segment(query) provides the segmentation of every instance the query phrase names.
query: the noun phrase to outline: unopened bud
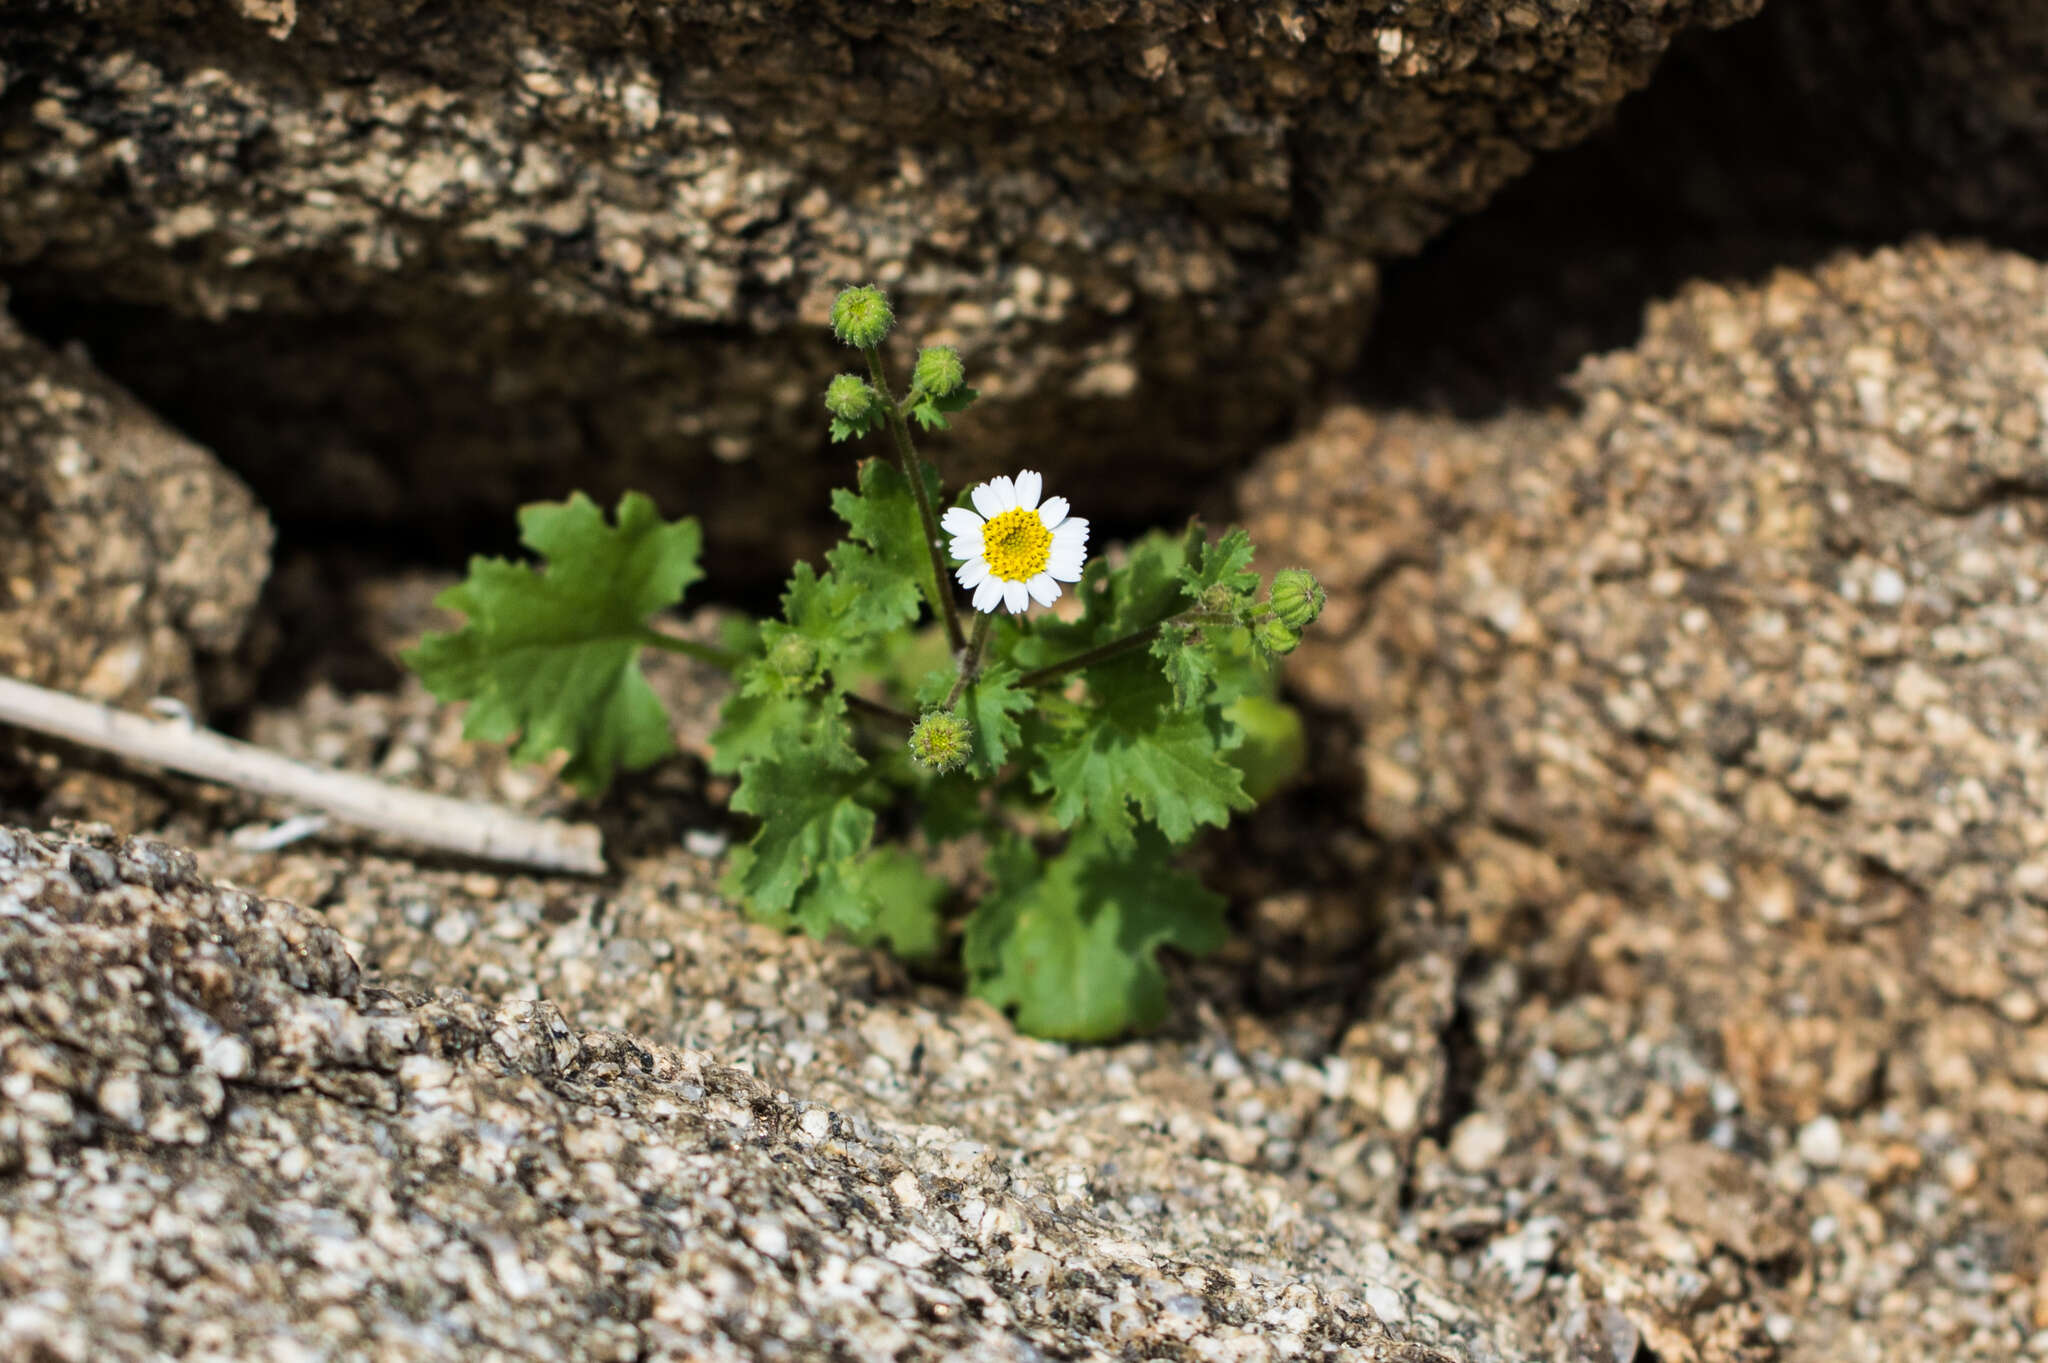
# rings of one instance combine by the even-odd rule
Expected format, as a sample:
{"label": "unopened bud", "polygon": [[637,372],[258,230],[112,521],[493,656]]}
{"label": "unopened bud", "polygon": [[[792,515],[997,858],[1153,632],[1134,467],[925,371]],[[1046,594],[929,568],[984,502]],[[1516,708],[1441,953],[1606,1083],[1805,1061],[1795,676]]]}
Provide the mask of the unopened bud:
{"label": "unopened bud", "polygon": [[788,685],[805,688],[814,680],[819,654],[815,644],[803,635],[791,632],[784,634],[769,649],[766,660],[769,668]]}
{"label": "unopened bud", "polygon": [[879,396],[869,383],[856,374],[844,372],[833,379],[826,390],[825,405],[833,416],[857,425],[875,416],[879,403]]}
{"label": "unopened bud", "polygon": [[894,318],[886,295],[874,285],[848,287],[837,296],[831,310],[831,325],[838,339],[851,346],[866,349],[879,345],[891,328]]}
{"label": "unopened bud", "polygon": [[1300,633],[1286,624],[1279,618],[1269,618],[1258,625],[1255,635],[1257,642],[1262,649],[1274,655],[1284,655],[1292,652],[1300,642]]}
{"label": "unopened bud", "polygon": [[955,393],[964,384],[964,365],[957,351],[950,345],[925,346],[918,355],[913,373],[913,387],[932,397],[943,398]]}
{"label": "unopened bud", "polygon": [[913,761],[921,768],[935,775],[942,775],[963,767],[971,755],[972,728],[965,719],[952,711],[928,710],[918,719],[911,732],[909,745]]}
{"label": "unopened bud", "polygon": [[1225,613],[1234,611],[1237,605],[1237,592],[1226,583],[1215,583],[1205,588],[1200,598],[1200,606],[1205,611],[1213,613]]}
{"label": "unopened bud", "polygon": [[1274,576],[1270,597],[1270,603],[1279,621],[1292,630],[1298,631],[1310,624],[1319,616],[1326,599],[1324,590],[1314,576],[1306,570],[1295,568],[1281,571]]}

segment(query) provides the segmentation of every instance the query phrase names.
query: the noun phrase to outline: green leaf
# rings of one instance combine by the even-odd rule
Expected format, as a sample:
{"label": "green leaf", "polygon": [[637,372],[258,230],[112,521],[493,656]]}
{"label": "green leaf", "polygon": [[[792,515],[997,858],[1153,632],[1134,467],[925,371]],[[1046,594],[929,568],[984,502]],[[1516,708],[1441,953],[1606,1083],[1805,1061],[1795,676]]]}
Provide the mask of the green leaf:
{"label": "green leaf", "polygon": [[1257,591],[1261,579],[1249,566],[1254,556],[1254,548],[1247,532],[1240,528],[1233,528],[1213,545],[1195,537],[1191,542],[1193,547],[1180,574],[1180,580],[1189,597],[1199,602],[1211,587],[1224,587],[1235,597],[1249,596]]}
{"label": "green leaf", "polygon": [[851,771],[859,769],[862,762],[852,746],[844,696],[839,693],[791,693],[781,688],[773,674],[757,662],[744,669],[722,708],[720,726],[712,735],[711,771],[721,774],[734,774],[750,763],[772,759],[814,761],[826,770]]}
{"label": "green leaf", "polygon": [[757,816],[762,826],[747,846],[734,856],[720,888],[743,900],[754,914],[768,921],[783,921],[807,886],[828,864],[854,857],[867,848],[873,835],[876,814],[855,798],[865,779],[860,772],[833,771],[802,750],[748,763],[730,802],[732,809]]}
{"label": "green leaf", "polygon": [[964,410],[978,398],[978,390],[972,387],[962,387],[951,394],[938,398],[920,394],[909,413],[926,432],[948,428],[946,414],[953,414]]}
{"label": "green leaf", "polygon": [[762,627],[763,650],[771,649],[786,633],[797,633],[815,645],[820,666],[832,673],[835,684],[846,687],[853,679],[843,674],[867,670],[874,650],[917,618],[919,590],[916,580],[892,571],[870,550],[853,542],[840,542],[827,554],[827,571],[821,575],[808,563],[798,562],[782,598],[784,624],[770,622]]}
{"label": "green leaf", "polygon": [[830,438],[833,443],[864,437],[885,423],[886,415],[879,407],[872,412],[851,420],[834,416],[830,422]]}
{"label": "green leaf", "polygon": [[[922,518],[910,485],[893,462],[873,458],[860,465],[858,493],[843,488],[832,492],[832,508],[848,526],[851,536],[871,549],[883,568],[901,580],[917,584],[935,616],[943,612],[935,591],[933,559],[924,546]],[[940,482],[935,466],[920,460],[920,474],[924,478],[928,498],[934,506],[940,502]]]}
{"label": "green leaf", "polygon": [[941,906],[949,891],[947,884],[926,872],[919,859],[901,846],[881,846],[858,858],[825,866],[815,886],[802,896],[795,908],[794,921],[813,937],[824,937],[836,928],[860,946],[888,945],[893,954],[908,960],[927,959],[937,954],[942,942]]}
{"label": "green leaf", "polygon": [[1227,707],[1239,697],[1268,693],[1273,687],[1272,665],[1252,646],[1250,632],[1236,625],[1194,627],[1170,626],[1154,639],[1149,650],[1172,688],[1175,705],[1186,710],[1197,706]]}
{"label": "green leaf", "polygon": [[1205,644],[1202,630],[1184,626],[1168,626],[1154,639],[1149,651],[1159,661],[1172,688],[1175,705],[1183,710],[1198,705],[1216,679],[1216,660]]}
{"label": "green leaf", "polygon": [[601,796],[619,769],[644,769],[674,750],[669,719],[637,665],[652,613],[674,606],[699,577],[700,529],[693,519],[664,523],[651,499],[631,492],[620,501],[614,528],[595,504],[579,492],[565,502],[528,505],[519,512],[522,542],[547,560],[545,568],[480,556],[471,560],[468,578],[438,595],[435,603],[469,617],[458,631],[430,634],[402,657],[439,699],[471,702],[464,731],[469,738],[503,743],[518,735],[513,758],[537,763],[559,748],[571,754],[562,775],[587,797]]}
{"label": "green leaf", "polygon": [[962,953],[971,992],[1014,1015],[1020,1029],[1037,1036],[1074,1041],[1101,1041],[1155,1026],[1166,1016],[1166,982],[1155,955],[1165,945],[1197,956],[1215,950],[1223,941],[1222,899],[1172,867],[1170,848],[1158,835],[1147,832],[1129,849],[1116,848],[1094,833],[1080,832],[1042,868],[1028,843],[1016,838],[998,848],[990,860],[996,888],[967,921]]}
{"label": "green leaf", "polygon": [[1232,811],[1251,808],[1238,771],[1220,755],[1225,734],[1202,713],[1173,707],[1169,689],[1152,661],[1135,653],[1090,669],[1088,686],[1098,705],[1060,716],[1044,738],[1043,764],[1032,772],[1034,787],[1053,796],[1051,814],[1067,828],[1087,818],[1113,846],[1128,847],[1133,839],[1133,805],[1175,844],[1187,840],[1202,823],[1223,827]]}

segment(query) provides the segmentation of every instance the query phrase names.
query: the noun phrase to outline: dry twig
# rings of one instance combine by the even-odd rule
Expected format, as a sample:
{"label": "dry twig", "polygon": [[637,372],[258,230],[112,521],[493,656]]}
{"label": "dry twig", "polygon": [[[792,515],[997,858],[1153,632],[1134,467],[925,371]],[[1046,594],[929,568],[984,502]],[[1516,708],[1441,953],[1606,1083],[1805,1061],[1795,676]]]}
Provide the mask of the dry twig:
{"label": "dry twig", "polygon": [[316,766],[177,720],[155,720],[10,678],[0,677],[0,721],[129,759],[325,811],[340,820],[427,847],[486,860],[582,874],[603,874],[605,867],[598,828],[528,817],[494,806],[400,788],[368,776]]}

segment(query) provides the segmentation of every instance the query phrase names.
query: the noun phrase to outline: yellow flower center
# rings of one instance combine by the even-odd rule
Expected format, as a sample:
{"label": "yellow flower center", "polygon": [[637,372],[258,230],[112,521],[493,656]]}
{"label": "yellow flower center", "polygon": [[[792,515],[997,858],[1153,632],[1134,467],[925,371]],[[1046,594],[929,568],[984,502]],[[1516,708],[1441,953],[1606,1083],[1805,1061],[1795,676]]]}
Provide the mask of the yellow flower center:
{"label": "yellow flower center", "polygon": [[1044,570],[1049,560],[1052,534],[1036,510],[1012,509],[988,520],[983,531],[983,556],[993,577],[1005,581],[1026,582]]}

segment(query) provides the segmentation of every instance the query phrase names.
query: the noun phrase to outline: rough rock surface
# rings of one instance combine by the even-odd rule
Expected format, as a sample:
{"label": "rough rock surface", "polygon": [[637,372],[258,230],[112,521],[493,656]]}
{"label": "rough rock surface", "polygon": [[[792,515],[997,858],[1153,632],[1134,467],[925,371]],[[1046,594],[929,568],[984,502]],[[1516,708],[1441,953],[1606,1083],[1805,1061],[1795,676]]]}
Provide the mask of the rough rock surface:
{"label": "rough rock surface", "polygon": [[100,375],[82,356],[55,354],[20,333],[0,310],[0,674],[131,706],[161,695],[197,704],[205,680],[213,700],[238,700],[250,677],[223,662],[235,649],[269,570],[270,521],[245,487],[207,452],[175,432]]}
{"label": "rough rock surface", "polygon": [[889,5],[720,0],[661,6],[502,3],[431,11],[378,1],[14,3],[0,37],[0,266],[49,326],[90,336],[120,376],[233,460],[281,517],[376,518],[386,531],[485,516],[495,532],[513,501],[638,486],[675,505],[726,508],[725,542],[757,549],[788,533],[790,499],[831,484],[818,395],[837,360],[817,331],[834,288],[870,278],[894,288],[913,337],[958,340],[990,402],[968,448],[985,466],[1029,455],[1055,471],[1122,459],[1099,515],[1178,506],[1187,472],[1248,452],[1357,351],[1379,259],[1409,250],[1527,166],[1534,152],[1579,138],[1646,75],[1675,32],[1752,13],[1758,0],[1430,0],[1426,3],[1213,4],[1211,0],[1087,0]]}
{"label": "rough rock surface", "polygon": [[1660,1358],[1866,1360],[2048,1358],[2048,1158],[2048,820],[2048,269],[2024,256],[1923,242],[1777,276],[1755,289],[1698,285],[1652,310],[1640,345],[1587,363],[1573,380],[1583,411],[1474,425],[1345,409],[1272,457],[1242,489],[1255,539],[1288,547],[1331,584],[1330,628],[1304,644],[1295,677],[1320,702],[1354,711],[1363,730],[1361,814],[1381,839],[1426,850],[1454,939],[1422,960],[1459,981],[1444,1065],[1463,1082],[1442,1147],[1422,1146],[1410,1182],[1418,1222],[1486,1246],[1467,1262],[1494,1262],[1510,1223],[1471,1214],[1520,1193],[1557,1329],[1590,1331],[1611,1308]]}
{"label": "rough rock surface", "polygon": [[[1348,1212],[1304,1210],[1275,1175],[1248,1168],[1265,1106],[1254,1093],[1324,1088],[1322,1071],[1211,1045],[1210,1073],[1144,1065],[1149,1047],[1079,1053],[1021,1040],[987,1011],[872,997],[868,958],[746,927],[701,896],[702,864],[678,856],[630,875],[616,894],[306,855],[286,863],[391,968],[436,955],[486,992],[371,984],[324,916],[207,881],[188,853],[102,834],[70,839],[0,831],[0,1354],[71,1361],[161,1356],[461,1358],[1090,1358],[1343,1359],[1395,1363],[1513,1358],[1482,1316],[1416,1271],[1413,1253]],[[582,1018],[531,997],[535,989],[577,999]],[[1232,1083],[1240,1095],[1229,1118],[1207,1111]],[[489,990],[491,956],[515,967]],[[1208,1158],[1194,1137],[1225,1132]]]}

